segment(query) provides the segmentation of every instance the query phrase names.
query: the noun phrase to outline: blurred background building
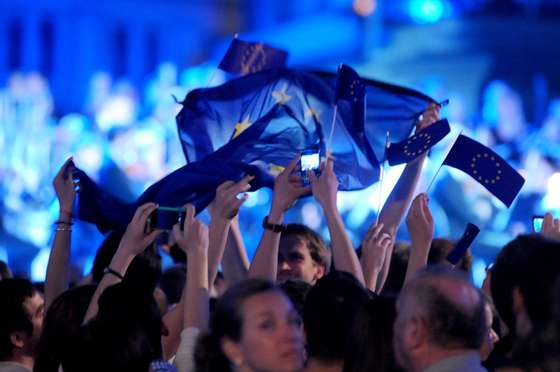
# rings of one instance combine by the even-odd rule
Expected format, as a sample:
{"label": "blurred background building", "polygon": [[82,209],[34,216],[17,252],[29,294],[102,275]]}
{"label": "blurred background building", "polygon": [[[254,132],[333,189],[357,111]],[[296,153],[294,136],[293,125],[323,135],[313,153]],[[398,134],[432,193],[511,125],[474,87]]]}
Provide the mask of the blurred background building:
{"label": "blurred background building", "polygon": [[[220,84],[225,77],[215,68],[234,34],[251,41],[263,41],[290,51],[288,65],[334,71],[341,61],[355,67],[362,76],[415,88],[439,100],[451,99],[442,114],[450,120],[453,130],[450,140],[437,146],[431,153],[418,191],[424,191],[460,129],[495,149],[526,176],[527,184],[509,211],[473,181],[458,173],[444,169],[430,191],[438,236],[458,237],[468,221],[478,224],[483,231],[475,243],[475,280],[479,280],[485,266],[514,234],[530,230],[531,216],[546,211],[560,212],[560,74],[557,67],[560,56],[560,0],[125,0],[85,2],[76,0],[3,0],[0,4],[0,257],[16,270],[39,280],[44,276],[57,205],[50,182],[66,157],[73,154],[76,164],[124,199],[133,200],[149,185],[185,163],[176,132],[174,117],[179,107],[175,99],[182,100],[190,89]],[[338,202],[356,247],[403,168],[391,167],[380,191],[377,184],[364,191],[343,193]],[[258,243],[261,219],[267,212],[270,190],[262,190],[252,195],[241,213],[241,222],[250,256]],[[102,236],[89,224],[78,224],[73,235],[72,259],[79,271],[87,271]],[[289,214],[288,220],[303,222],[324,233],[326,228],[316,203],[303,198]],[[398,238],[407,239],[403,229]]]}

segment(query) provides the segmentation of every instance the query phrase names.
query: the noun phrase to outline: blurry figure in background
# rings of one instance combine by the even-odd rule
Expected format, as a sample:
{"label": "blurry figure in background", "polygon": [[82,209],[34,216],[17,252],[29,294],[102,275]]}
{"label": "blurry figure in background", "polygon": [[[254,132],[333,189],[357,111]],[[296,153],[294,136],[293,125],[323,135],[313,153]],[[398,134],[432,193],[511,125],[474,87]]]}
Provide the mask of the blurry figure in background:
{"label": "blurry figure in background", "polygon": [[112,84],[112,79],[111,75],[105,72],[100,71],[93,74],[89,83],[88,92],[84,106],[84,112],[91,118],[95,117],[96,113],[100,111],[104,104],[111,94]]}
{"label": "blurry figure in background", "polygon": [[0,107],[0,121],[2,129],[3,145],[0,166],[2,175],[0,186],[2,210],[2,233],[0,233],[0,245],[11,246],[9,259],[15,272],[28,270],[26,266],[37,252],[37,247],[46,247],[49,238],[50,222],[47,210],[54,197],[50,180],[53,170],[51,162],[53,130],[52,114],[53,110],[53,102],[50,90],[44,78],[37,73],[17,74],[11,76],[6,90],[2,96],[2,103]]}
{"label": "blurry figure in background", "polygon": [[0,280],[4,279],[8,279],[13,277],[13,275],[9,267],[5,261],[0,260]]}

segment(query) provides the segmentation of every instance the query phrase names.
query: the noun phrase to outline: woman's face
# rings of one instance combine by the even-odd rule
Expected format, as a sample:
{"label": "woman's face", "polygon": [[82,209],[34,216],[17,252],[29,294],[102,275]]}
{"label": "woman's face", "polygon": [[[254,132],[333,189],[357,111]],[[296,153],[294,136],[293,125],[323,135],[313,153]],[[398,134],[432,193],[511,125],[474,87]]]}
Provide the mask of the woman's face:
{"label": "woman's face", "polygon": [[300,318],[290,302],[284,295],[276,291],[270,291],[252,296],[243,302],[242,309],[242,333],[241,340],[233,345],[232,349],[233,353],[228,353],[230,358],[240,371],[298,371],[302,369],[304,360],[304,342]]}

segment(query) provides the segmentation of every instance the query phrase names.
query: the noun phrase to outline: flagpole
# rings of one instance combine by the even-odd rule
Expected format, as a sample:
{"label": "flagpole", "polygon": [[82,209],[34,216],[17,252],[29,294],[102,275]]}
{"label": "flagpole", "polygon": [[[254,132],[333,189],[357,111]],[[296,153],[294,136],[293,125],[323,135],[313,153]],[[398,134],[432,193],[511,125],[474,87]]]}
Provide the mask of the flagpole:
{"label": "flagpole", "polygon": [[338,110],[338,106],[335,102],[334,107],[334,112],[329,135],[327,145],[327,150],[333,150],[331,149],[333,134],[334,136],[334,130],[337,114]]}
{"label": "flagpole", "polygon": [[[434,176],[431,181],[426,191],[426,194],[428,194],[431,187],[438,175],[440,171],[444,164],[445,160],[444,158],[444,160],[440,165]],[[462,133],[463,131],[462,129],[459,133],[459,134],[454,142],[454,144]]]}
{"label": "flagpole", "polygon": [[[206,87],[204,88],[208,88],[212,82],[217,72],[218,68],[219,67],[215,67],[206,84]],[[237,39],[238,37],[238,33],[235,33],[233,37],[233,39]]]}
{"label": "flagpole", "polygon": [[379,222],[380,214],[382,206],[382,189],[384,177],[384,170],[386,158],[386,150],[389,144],[389,142],[390,134],[388,130],[386,133],[386,140],[384,149],[384,153],[380,168],[379,194],[378,208],[377,213],[376,224],[380,223]]}

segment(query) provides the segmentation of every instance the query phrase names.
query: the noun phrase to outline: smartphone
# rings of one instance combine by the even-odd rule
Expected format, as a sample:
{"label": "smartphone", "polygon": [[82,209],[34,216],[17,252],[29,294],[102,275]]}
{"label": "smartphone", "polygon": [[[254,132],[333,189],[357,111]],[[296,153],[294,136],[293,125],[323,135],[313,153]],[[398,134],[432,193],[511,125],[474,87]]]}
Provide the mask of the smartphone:
{"label": "smartphone", "polygon": [[532,220],[533,226],[533,230],[536,232],[541,232],[542,228],[543,218],[545,217],[541,216],[533,216]]}
{"label": "smartphone", "polygon": [[317,175],[319,174],[320,160],[320,155],[318,150],[313,149],[311,150],[305,150],[302,154],[300,160],[300,172],[303,186],[309,186],[310,182],[306,171],[313,171]]}
{"label": "smartphone", "polygon": [[186,212],[184,208],[178,208],[166,207],[160,206],[155,210],[151,213],[147,220],[146,231],[150,232],[151,231],[158,229],[158,230],[171,231],[175,224],[179,223],[182,230]]}

